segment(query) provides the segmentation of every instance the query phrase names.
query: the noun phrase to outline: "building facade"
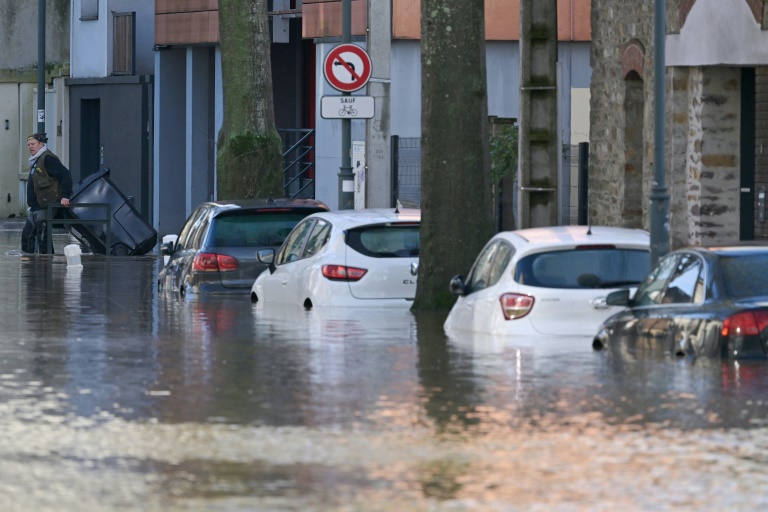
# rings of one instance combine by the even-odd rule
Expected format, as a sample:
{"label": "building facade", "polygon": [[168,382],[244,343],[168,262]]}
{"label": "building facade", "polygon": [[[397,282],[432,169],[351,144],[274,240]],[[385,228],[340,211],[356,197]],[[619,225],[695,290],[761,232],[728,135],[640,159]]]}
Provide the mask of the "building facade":
{"label": "building facade", "polygon": [[[672,248],[688,245],[716,245],[768,237],[765,221],[765,192],[768,185],[768,164],[763,147],[768,141],[768,19],[768,8],[763,0],[667,0],[667,34],[665,43],[666,91],[666,127],[665,170],[670,198],[670,244]],[[592,14],[593,39],[589,187],[589,209],[592,223],[648,228],[649,195],[653,186],[654,166],[654,63],[657,58],[653,42],[654,0],[643,0],[629,3],[616,0],[594,0]]]}
{"label": "building facade", "polygon": [[[38,21],[37,2],[20,2],[12,0],[0,0],[0,38],[2,45],[0,56],[0,217],[26,215],[26,182],[29,170],[26,137],[37,130],[36,118],[37,102]],[[66,93],[62,78],[69,73],[70,23],[70,10],[68,2],[53,2],[46,10],[45,34],[46,96],[46,129],[49,139],[48,145],[62,160],[66,165],[69,161],[68,146],[65,142],[68,123]]]}
{"label": "building facade", "polygon": [[[154,225],[162,235],[177,232],[187,215],[197,203],[215,197],[215,144],[222,117],[220,54],[218,47],[218,2],[214,0],[155,0],[154,169]],[[315,196],[334,208],[338,205],[339,169],[341,162],[341,121],[321,117],[321,97],[340,94],[326,81],[321,67],[328,52],[342,40],[342,0],[272,0],[270,13],[273,29],[272,65],[276,122],[278,130],[313,129]],[[374,120],[352,120],[352,140],[362,143],[368,174],[367,205],[389,204],[389,177],[376,180],[389,171],[387,150],[391,137],[416,138],[421,136],[420,11],[420,0],[352,0],[352,42],[367,48],[374,60],[371,83],[358,93],[375,96],[377,111]],[[570,113],[585,117],[591,73],[589,64],[590,0],[559,0],[559,44],[560,128],[564,150],[561,164],[563,219],[567,224],[570,174],[567,150],[570,146],[572,124],[586,127],[586,119],[573,124]],[[519,100],[519,1],[486,0],[486,24],[489,115],[501,118],[518,118]],[[581,105],[573,109],[574,97]],[[377,44],[370,45],[375,33]]]}

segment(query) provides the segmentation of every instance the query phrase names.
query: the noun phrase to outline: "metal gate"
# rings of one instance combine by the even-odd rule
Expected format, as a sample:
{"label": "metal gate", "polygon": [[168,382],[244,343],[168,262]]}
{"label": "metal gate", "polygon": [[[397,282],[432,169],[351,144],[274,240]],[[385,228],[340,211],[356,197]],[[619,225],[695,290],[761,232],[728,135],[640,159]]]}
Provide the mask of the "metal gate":
{"label": "metal gate", "polygon": [[392,207],[399,201],[404,206],[416,208],[420,207],[421,193],[421,138],[406,138],[394,135],[391,137],[392,165]]}

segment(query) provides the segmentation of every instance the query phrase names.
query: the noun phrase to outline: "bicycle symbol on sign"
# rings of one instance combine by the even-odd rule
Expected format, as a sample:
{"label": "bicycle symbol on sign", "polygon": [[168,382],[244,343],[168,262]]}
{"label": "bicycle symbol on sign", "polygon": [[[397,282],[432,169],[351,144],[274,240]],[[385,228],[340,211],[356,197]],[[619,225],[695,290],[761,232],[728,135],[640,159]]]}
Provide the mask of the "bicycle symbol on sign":
{"label": "bicycle symbol on sign", "polygon": [[341,117],[350,116],[348,117],[353,117],[357,115],[357,111],[358,110],[354,109],[352,105],[345,105],[339,110],[339,114]]}

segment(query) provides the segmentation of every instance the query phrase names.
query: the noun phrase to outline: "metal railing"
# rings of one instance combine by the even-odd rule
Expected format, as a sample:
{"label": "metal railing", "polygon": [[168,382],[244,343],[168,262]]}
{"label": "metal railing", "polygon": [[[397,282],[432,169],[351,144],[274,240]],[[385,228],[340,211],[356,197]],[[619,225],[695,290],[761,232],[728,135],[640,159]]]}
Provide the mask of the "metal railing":
{"label": "metal railing", "polygon": [[52,234],[53,224],[74,225],[94,225],[103,224],[105,227],[105,254],[110,255],[111,239],[110,238],[111,228],[111,219],[112,215],[110,203],[79,203],[76,205],[71,205],[78,208],[85,207],[91,207],[104,208],[106,217],[93,219],[65,218],[54,218],[54,209],[58,210],[62,209],[66,211],[70,207],[65,207],[59,204],[47,204],[46,232],[47,240],[47,248],[48,254],[52,254],[53,249]]}
{"label": "metal railing", "polygon": [[314,133],[314,129],[300,129],[278,129],[279,133],[283,142],[283,158],[284,192],[285,197],[300,198],[315,198],[315,190]]}

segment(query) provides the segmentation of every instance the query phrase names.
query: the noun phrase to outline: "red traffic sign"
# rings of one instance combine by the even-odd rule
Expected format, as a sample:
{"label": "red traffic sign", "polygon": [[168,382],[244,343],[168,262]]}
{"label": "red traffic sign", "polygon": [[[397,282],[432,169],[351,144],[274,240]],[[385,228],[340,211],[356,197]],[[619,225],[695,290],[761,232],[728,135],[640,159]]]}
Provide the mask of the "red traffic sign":
{"label": "red traffic sign", "polygon": [[365,86],[371,77],[372,67],[370,57],[364,49],[354,44],[340,44],[332,49],[326,56],[323,68],[325,77],[329,84],[336,89],[343,92],[353,92]]}

